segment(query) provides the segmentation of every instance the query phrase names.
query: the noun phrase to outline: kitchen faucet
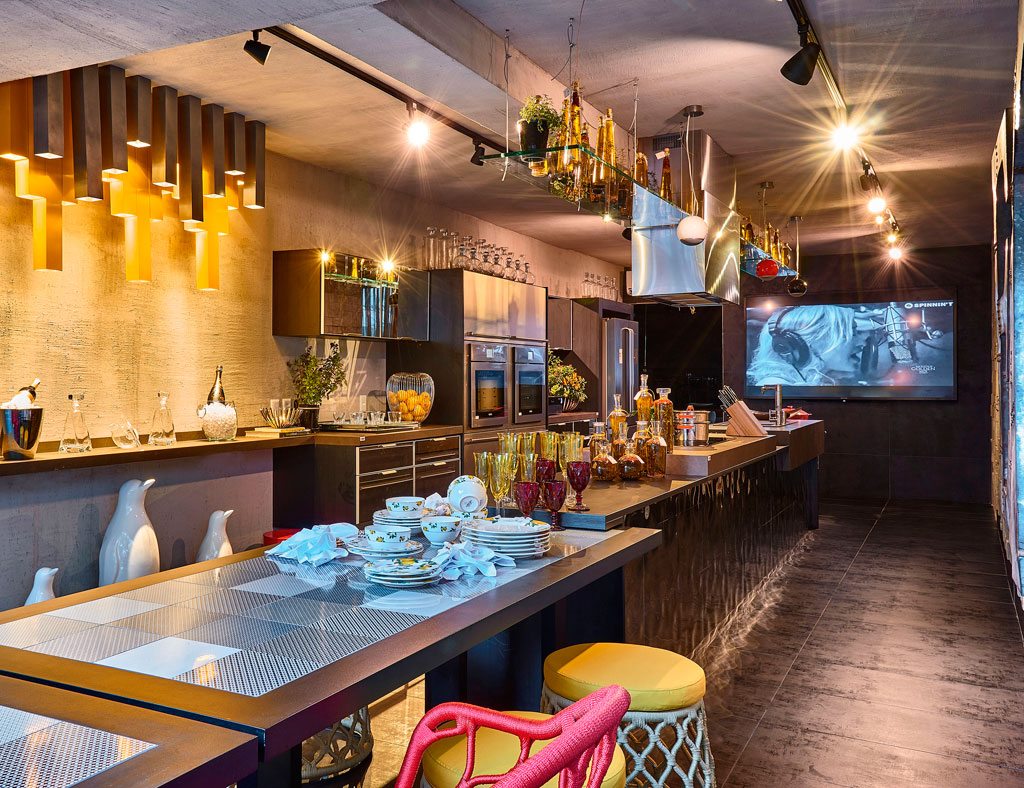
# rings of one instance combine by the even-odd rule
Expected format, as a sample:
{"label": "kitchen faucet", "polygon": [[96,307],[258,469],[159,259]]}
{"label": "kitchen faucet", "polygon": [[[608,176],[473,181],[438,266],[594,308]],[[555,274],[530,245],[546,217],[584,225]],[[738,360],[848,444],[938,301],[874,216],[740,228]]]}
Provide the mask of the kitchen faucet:
{"label": "kitchen faucet", "polygon": [[785,426],[786,422],[786,414],[783,409],[782,400],[782,384],[772,384],[770,385],[762,385],[761,390],[762,394],[770,390],[774,390],[775,396],[775,409],[769,412],[769,420],[772,426],[779,427]]}

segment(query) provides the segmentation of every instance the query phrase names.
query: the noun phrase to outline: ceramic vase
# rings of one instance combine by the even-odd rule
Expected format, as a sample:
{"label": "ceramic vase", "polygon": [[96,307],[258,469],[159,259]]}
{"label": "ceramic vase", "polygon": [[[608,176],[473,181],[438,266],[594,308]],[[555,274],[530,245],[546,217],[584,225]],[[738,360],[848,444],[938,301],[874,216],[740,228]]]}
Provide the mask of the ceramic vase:
{"label": "ceramic vase", "polygon": [[121,485],[116,510],[107,528],[100,548],[99,585],[103,586],[122,581],[142,577],[159,571],[159,550],[155,531],[145,509],[145,494],[155,482],[155,478],[146,481],[130,480]]}
{"label": "ceramic vase", "polygon": [[226,523],[233,510],[217,510],[210,515],[207,532],[201,544],[195,562],[201,562],[232,555],[233,549],[226,533]]}
{"label": "ceramic vase", "polygon": [[44,601],[50,600],[55,598],[53,587],[54,579],[58,569],[44,567],[37,570],[35,574],[33,585],[31,590],[24,604],[28,605]]}

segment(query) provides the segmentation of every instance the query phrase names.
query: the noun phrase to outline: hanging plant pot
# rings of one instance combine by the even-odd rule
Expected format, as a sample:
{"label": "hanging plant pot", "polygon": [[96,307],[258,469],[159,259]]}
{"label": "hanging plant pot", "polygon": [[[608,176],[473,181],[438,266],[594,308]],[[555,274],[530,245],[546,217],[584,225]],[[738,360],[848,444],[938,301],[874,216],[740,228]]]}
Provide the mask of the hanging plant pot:
{"label": "hanging plant pot", "polygon": [[[548,147],[548,142],[550,127],[548,120],[525,121],[521,120],[517,123],[520,141],[520,150],[527,151],[543,150]],[[521,157],[526,161],[543,161],[543,155]]]}

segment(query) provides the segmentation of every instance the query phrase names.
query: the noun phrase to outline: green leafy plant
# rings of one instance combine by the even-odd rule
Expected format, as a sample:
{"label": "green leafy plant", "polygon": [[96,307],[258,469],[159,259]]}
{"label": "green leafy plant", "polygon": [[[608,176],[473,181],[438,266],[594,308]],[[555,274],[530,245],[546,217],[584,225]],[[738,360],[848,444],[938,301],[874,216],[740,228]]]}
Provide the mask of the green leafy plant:
{"label": "green leafy plant", "polygon": [[581,403],[587,399],[585,391],[586,380],[579,374],[574,366],[563,361],[556,355],[549,352],[548,361],[548,391],[551,396],[565,397]]}
{"label": "green leafy plant", "polygon": [[299,406],[318,406],[347,380],[343,361],[339,349],[321,361],[308,348],[301,355],[287,364],[289,369]]}
{"label": "green leafy plant", "polygon": [[545,128],[554,131],[562,127],[562,117],[555,108],[549,96],[534,95],[526,99],[525,105],[520,111],[520,119],[525,122],[537,122],[538,129],[543,132]]}

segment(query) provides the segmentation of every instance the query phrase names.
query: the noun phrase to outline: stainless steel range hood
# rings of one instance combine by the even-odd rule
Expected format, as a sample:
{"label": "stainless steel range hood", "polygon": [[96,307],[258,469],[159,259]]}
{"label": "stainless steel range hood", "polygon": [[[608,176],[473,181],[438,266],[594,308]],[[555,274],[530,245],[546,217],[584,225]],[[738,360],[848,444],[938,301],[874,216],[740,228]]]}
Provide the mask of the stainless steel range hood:
{"label": "stainless steel range hood", "polygon": [[[731,158],[705,134],[698,132],[701,136],[699,162],[695,161],[695,171],[701,173],[703,214],[709,228],[707,240],[698,246],[686,246],[676,237],[676,224],[686,215],[683,211],[650,192],[639,189],[634,190],[632,220],[632,295],[673,304],[700,306],[739,302],[740,246],[740,218],[735,212],[735,169]],[[728,203],[719,198],[715,193],[728,196]]]}

